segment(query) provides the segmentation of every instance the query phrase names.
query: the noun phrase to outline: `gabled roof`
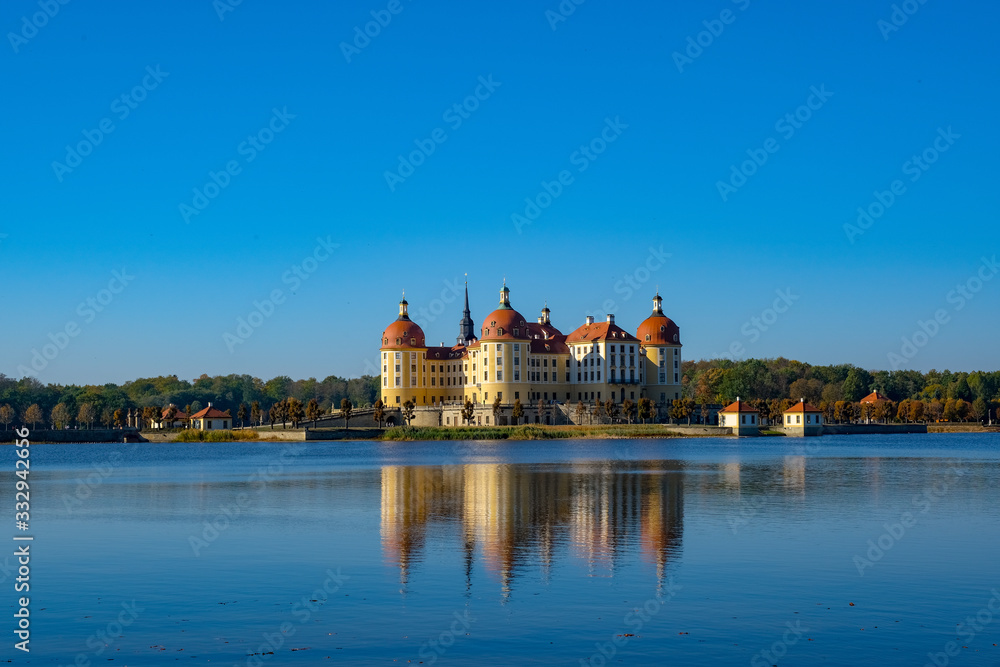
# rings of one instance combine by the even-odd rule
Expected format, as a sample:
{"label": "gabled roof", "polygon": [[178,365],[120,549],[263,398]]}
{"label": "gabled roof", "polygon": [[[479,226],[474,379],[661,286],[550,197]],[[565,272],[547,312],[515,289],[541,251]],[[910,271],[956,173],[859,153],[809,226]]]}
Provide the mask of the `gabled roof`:
{"label": "gabled roof", "polygon": [[800,401],[791,407],[785,410],[784,413],[821,413],[822,411],[814,406],[803,401]]}
{"label": "gabled roof", "polygon": [[613,323],[605,321],[583,325],[567,335],[566,340],[567,344],[600,341],[639,343],[638,339],[630,333]]}
{"label": "gabled roof", "polygon": [[[180,410],[175,408],[176,412],[173,418],[175,420],[181,420],[187,418],[187,414]],[[169,408],[162,410],[161,418],[166,419],[168,415],[167,414]]]}
{"label": "gabled roof", "polygon": [[205,408],[191,416],[192,419],[209,418],[232,418],[229,414],[224,413],[215,408],[210,406]]}
{"label": "gabled roof", "polygon": [[566,336],[559,335],[546,339],[532,339],[530,342],[530,352],[534,354],[569,354],[569,349],[566,343]]}
{"label": "gabled roof", "polygon": [[889,401],[890,399],[883,395],[879,394],[879,392],[875,391],[861,400],[860,403],[873,403],[883,401]]}
{"label": "gabled roof", "polygon": [[750,406],[744,401],[738,400],[720,411],[720,413],[758,413],[759,410]]}

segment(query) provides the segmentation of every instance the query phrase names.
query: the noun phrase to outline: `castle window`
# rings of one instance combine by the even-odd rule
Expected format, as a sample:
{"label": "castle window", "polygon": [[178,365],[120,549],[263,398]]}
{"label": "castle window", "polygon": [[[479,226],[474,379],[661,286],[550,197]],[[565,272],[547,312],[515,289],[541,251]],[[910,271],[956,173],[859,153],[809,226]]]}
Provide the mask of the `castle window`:
{"label": "castle window", "polygon": [[661,325],[660,328],[660,333],[665,332],[666,328],[665,326]]}
{"label": "castle window", "polygon": [[399,345],[401,343],[401,339],[400,338],[396,338],[396,345]]}
{"label": "castle window", "polygon": [[499,329],[498,327],[497,334],[500,336],[504,335],[504,330],[501,326]]}
{"label": "castle window", "polygon": [[675,343],[679,341],[679,337],[678,334],[674,334],[674,335],[673,339]]}
{"label": "castle window", "polygon": [[515,337],[519,335],[519,329],[514,327],[513,334]]}
{"label": "castle window", "polygon": [[645,341],[651,341],[651,336],[648,334],[646,334],[645,339]]}
{"label": "castle window", "polygon": [[416,346],[416,340],[415,338],[411,338],[411,346]]}

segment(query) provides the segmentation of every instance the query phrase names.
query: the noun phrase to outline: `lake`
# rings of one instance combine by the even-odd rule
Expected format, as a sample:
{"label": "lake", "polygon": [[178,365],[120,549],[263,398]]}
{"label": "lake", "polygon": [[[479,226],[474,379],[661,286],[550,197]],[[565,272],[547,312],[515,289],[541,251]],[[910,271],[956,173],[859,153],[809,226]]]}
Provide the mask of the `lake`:
{"label": "lake", "polygon": [[[958,434],[789,438],[387,443],[376,442],[95,445],[36,445],[31,447],[31,653],[13,650],[15,557],[0,557],[0,579],[7,609],[0,657],[22,664],[386,665],[391,664],[595,665],[812,664],[1000,665],[1000,437]],[[3,503],[13,528],[14,448],[4,446]]]}

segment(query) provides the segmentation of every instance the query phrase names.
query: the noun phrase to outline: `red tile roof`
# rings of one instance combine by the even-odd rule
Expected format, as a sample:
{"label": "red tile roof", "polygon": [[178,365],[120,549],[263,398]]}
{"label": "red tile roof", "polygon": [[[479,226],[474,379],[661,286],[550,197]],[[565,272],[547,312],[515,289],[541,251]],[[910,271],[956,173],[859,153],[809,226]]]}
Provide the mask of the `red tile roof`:
{"label": "red tile roof", "polygon": [[192,419],[209,418],[232,418],[229,414],[224,413],[213,407],[207,407],[191,416]]}
{"label": "red tile roof", "polygon": [[639,342],[637,338],[625,330],[615,324],[604,321],[591,324],[585,324],[566,336],[566,342],[570,344],[575,343],[595,341],[599,340],[615,342],[616,341],[635,343]]}
{"label": "red tile roof", "polygon": [[569,349],[566,343],[566,336],[559,335],[548,339],[532,339],[530,342],[530,352],[534,354],[569,354]]}
{"label": "red tile roof", "polygon": [[882,395],[875,391],[861,400],[860,403],[873,403],[890,400],[886,396]]}
{"label": "red tile roof", "polygon": [[784,411],[786,413],[821,413],[821,410],[810,404],[801,401]]}
{"label": "red tile roof", "polygon": [[746,401],[740,400],[731,404],[719,412],[722,413],[757,413],[760,411],[750,406]]}

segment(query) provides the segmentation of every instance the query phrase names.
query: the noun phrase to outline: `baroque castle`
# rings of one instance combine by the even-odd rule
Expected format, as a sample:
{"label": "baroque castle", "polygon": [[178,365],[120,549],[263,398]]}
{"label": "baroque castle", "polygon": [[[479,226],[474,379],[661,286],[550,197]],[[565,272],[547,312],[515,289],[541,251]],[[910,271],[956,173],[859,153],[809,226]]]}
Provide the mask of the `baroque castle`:
{"label": "baroque castle", "polygon": [[381,333],[382,400],[390,410],[412,400],[418,413],[414,423],[425,425],[459,425],[459,412],[467,399],[477,406],[477,422],[490,424],[491,405],[497,398],[507,409],[519,400],[530,420],[542,423],[573,423],[572,407],[580,403],[651,399],[659,411],[681,396],[681,344],[678,326],[663,313],[661,296],[655,294],[652,313],[632,333],[618,326],[612,313],[601,323],[590,317],[570,334],[564,334],[552,324],[547,304],[533,323],[512,307],[509,290],[504,283],[497,308],[485,317],[477,337],[469,308],[467,284],[465,291],[465,305],[455,346],[427,346],[423,329],[409,318],[406,297],[400,301],[398,317]]}

